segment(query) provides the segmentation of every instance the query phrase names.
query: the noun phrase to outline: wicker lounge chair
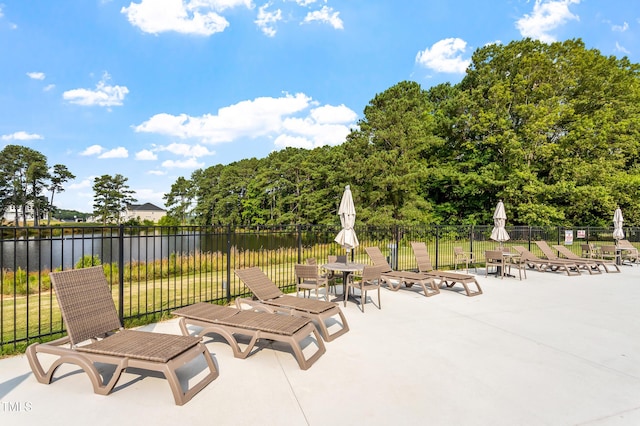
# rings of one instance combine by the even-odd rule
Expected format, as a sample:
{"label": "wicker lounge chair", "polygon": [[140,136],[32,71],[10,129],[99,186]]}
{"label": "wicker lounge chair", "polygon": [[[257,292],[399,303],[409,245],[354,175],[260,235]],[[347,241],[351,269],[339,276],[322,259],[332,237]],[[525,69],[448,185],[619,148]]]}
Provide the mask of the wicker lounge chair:
{"label": "wicker lounge chair", "polygon": [[[474,275],[443,271],[433,269],[427,248],[425,243],[419,242],[412,242],[411,244],[417,264],[419,272],[430,274],[439,280],[439,285],[445,284],[449,289],[458,283],[462,285],[468,297],[480,295],[483,293],[481,288]],[[470,285],[476,286],[476,290],[471,290]]]}
{"label": "wicker lounge chair", "polygon": [[574,262],[547,260],[549,259],[543,259],[537,256],[528,250],[523,246],[513,246],[513,249],[520,253],[522,260],[531,268],[542,272],[553,271],[551,272],[562,271],[566,272],[568,276],[580,276],[581,274],[578,265]]}
{"label": "wicker lounge chair", "polygon": [[378,247],[367,247],[365,250],[369,256],[373,264],[381,267],[381,276],[382,282],[386,284],[391,291],[398,291],[402,285],[410,289],[414,284],[419,285],[426,297],[429,297],[440,293],[439,288],[435,281],[435,277],[431,274],[427,274],[411,271],[394,271],[389,264],[383,254]]}
{"label": "wicker lounge chair", "polygon": [[[203,336],[207,334],[214,333],[224,338],[231,347],[235,357],[243,359],[250,355],[260,339],[268,339],[289,344],[301,369],[306,370],[314,364],[326,350],[324,343],[311,320],[300,317],[250,310],[242,310],[231,307],[201,302],[175,310],[172,314],[180,317],[179,323],[182,333],[186,336],[190,335],[189,326],[203,327],[196,336]],[[317,349],[309,358],[305,358],[302,348],[302,341],[313,335]],[[249,336],[250,340],[243,351],[235,335]]]}
{"label": "wicker lounge chair", "polygon": [[588,259],[567,259],[557,256],[553,249],[550,247],[546,241],[540,240],[542,241],[535,241],[535,243],[542,252],[546,258],[546,259],[550,260],[566,262],[577,265],[578,267],[587,271],[591,274],[601,274],[602,272],[599,267],[598,263]]}
{"label": "wicker lounge chair", "polygon": [[[183,405],[219,375],[209,352],[199,337],[195,337],[122,329],[102,266],[93,267],[50,273],[51,280],[68,333],[65,337],[44,344],[34,343],[27,348],[26,355],[35,377],[40,383],[49,384],[58,367],[66,363],[77,365],[85,371],[90,379],[95,393],[105,395],[110,393],[118,381],[123,371],[129,367],[160,372],[166,377],[177,405]],[[209,371],[200,381],[184,392],[175,370],[200,356],[204,357]],[[115,365],[115,370],[105,384],[96,363]],[[38,356],[41,353],[59,356],[45,372]]]}
{"label": "wicker lounge chair", "polygon": [[[235,273],[246,286],[250,289],[257,301],[245,298],[236,298],[236,303],[239,307],[244,303],[250,306],[266,305],[276,312],[312,319],[318,328],[322,337],[326,341],[331,341],[347,332],[349,328],[345,317],[337,304],[333,302],[296,297],[284,294],[258,266],[244,269],[235,270]],[[340,318],[341,328],[330,334],[326,322],[337,314]]]}
{"label": "wicker lounge chair", "polygon": [[[557,250],[560,254],[571,260],[585,260],[593,262],[598,265],[598,267],[602,266],[605,272],[610,273],[618,273],[621,271],[614,261],[609,261],[604,259],[592,258],[587,258],[581,257],[576,254],[570,250],[566,246],[560,245],[554,245],[553,248]],[[615,270],[609,270],[612,266]]]}

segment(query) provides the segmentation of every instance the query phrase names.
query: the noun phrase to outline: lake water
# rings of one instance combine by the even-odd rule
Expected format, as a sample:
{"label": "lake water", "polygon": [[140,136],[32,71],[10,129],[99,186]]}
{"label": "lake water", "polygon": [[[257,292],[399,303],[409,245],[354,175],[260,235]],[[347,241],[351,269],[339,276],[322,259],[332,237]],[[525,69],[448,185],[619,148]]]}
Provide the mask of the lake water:
{"label": "lake water", "polygon": [[14,239],[0,241],[0,269],[15,270],[19,267],[26,270],[53,269],[60,267],[70,268],[85,256],[97,256],[104,263],[118,262],[122,249],[122,257],[125,263],[133,261],[150,262],[157,259],[167,258],[172,254],[185,254],[198,251],[205,252],[226,252],[229,244],[239,250],[252,250],[297,247],[297,233],[259,234],[206,234],[194,232],[182,232],[178,234],[144,233],[132,235],[124,235],[121,242],[119,235],[90,234],[48,238]]}

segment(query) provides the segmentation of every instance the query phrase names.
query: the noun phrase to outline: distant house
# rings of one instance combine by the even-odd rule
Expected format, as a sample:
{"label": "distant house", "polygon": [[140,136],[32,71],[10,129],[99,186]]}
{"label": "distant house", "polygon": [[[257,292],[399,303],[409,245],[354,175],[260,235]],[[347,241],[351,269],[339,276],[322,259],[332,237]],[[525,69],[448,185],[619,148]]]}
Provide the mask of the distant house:
{"label": "distant house", "polygon": [[163,209],[153,204],[149,203],[139,204],[132,204],[128,205],[126,210],[122,213],[121,220],[124,222],[134,219],[137,219],[141,221],[147,220],[151,221],[156,222],[166,215],[166,210]]}
{"label": "distant house", "polygon": [[[26,218],[27,221],[33,221],[35,217],[35,212],[32,202],[28,202],[25,207],[25,217],[23,217],[21,208],[18,209],[18,224],[22,224],[23,220]],[[16,218],[15,206],[9,205],[5,211],[2,217],[2,221],[10,223],[14,223]],[[40,212],[39,220],[46,220],[48,216],[46,213]]]}

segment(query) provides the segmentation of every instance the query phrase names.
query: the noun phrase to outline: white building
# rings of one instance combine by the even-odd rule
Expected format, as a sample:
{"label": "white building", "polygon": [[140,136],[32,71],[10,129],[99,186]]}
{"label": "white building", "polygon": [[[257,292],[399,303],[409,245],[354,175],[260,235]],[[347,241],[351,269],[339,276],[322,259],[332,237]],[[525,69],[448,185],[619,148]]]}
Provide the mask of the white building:
{"label": "white building", "polygon": [[[34,211],[32,203],[27,203],[25,210],[25,216],[23,219],[22,210],[20,207],[18,210],[18,222],[17,226],[21,226],[25,218],[27,222],[32,222],[34,219]],[[16,219],[16,213],[15,206],[8,206],[3,215],[2,216],[2,223],[9,223],[13,224]],[[39,220],[47,220],[47,215],[41,212]]]}
{"label": "white building", "polygon": [[166,210],[165,210],[150,203],[145,203],[140,205],[134,204],[128,205],[126,210],[122,213],[121,217],[121,221],[124,222],[134,219],[142,221],[147,220],[151,221],[156,222],[166,215]]}

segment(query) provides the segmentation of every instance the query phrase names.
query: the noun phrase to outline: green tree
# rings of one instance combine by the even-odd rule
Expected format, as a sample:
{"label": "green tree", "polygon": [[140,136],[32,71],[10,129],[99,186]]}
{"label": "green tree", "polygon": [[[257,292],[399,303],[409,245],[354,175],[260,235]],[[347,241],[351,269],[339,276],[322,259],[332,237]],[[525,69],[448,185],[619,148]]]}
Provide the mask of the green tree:
{"label": "green tree", "polygon": [[382,225],[406,223],[424,223],[433,220],[432,211],[433,207],[420,191],[421,184],[427,178],[424,158],[432,148],[432,144],[439,144],[438,138],[434,136],[435,123],[432,115],[433,108],[425,92],[417,83],[404,81],[375,96],[364,111],[364,118],[359,123],[359,129],[355,130],[348,136],[345,148],[349,161],[342,170],[346,178],[344,183],[351,183],[354,196],[359,203],[358,216],[366,223],[373,223]]}
{"label": "green tree", "polygon": [[167,214],[179,219],[181,224],[185,224],[187,221],[187,215],[189,214],[193,204],[195,193],[192,181],[188,180],[183,177],[179,177],[174,184],[172,184],[170,192],[164,195],[163,199],[164,199],[168,208]]}
{"label": "green tree", "polygon": [[93,213],[103,224],[116,222],[118,225],[121,221],[122,213],[126,211],[128,205],[137,201],[132,195],[134,191],[130,190],[126,183],[129,179],[117,173],[115,176],[108,175],[104,175],[95,178],[93,187],[94,193]]}
{"label": "green tree", "polygon": [[44,181],[48,176],[45,156],[39,152],[27,147],[16,145],[7,145],[0,153],[0,170],[4,175],[2,192],[4,196],[2,203],[5,209],[10,206],[14,207],[15,215],[15,224],[19,225],[19,217],[23,218],[23,226],[27,226],[27,206],[31,206],[34,210],[34,216],[37,220],[42,204],[39,198],[44,187]]}
{"label": "green tree", "polygon": [[[56,193],[60,193],[64,191],[64,187],[63,184],[68,181],[75,178],[75,177],[68,169],[65,165],[59,164],[53,165],[53,169],[50,175],[50,182],[48,188],[50,193],[49,205],[52,213],[55,209],[54,204],[54,197]],[[49,214],[47,223],[49,226],[51,218],[51,214]]]}

